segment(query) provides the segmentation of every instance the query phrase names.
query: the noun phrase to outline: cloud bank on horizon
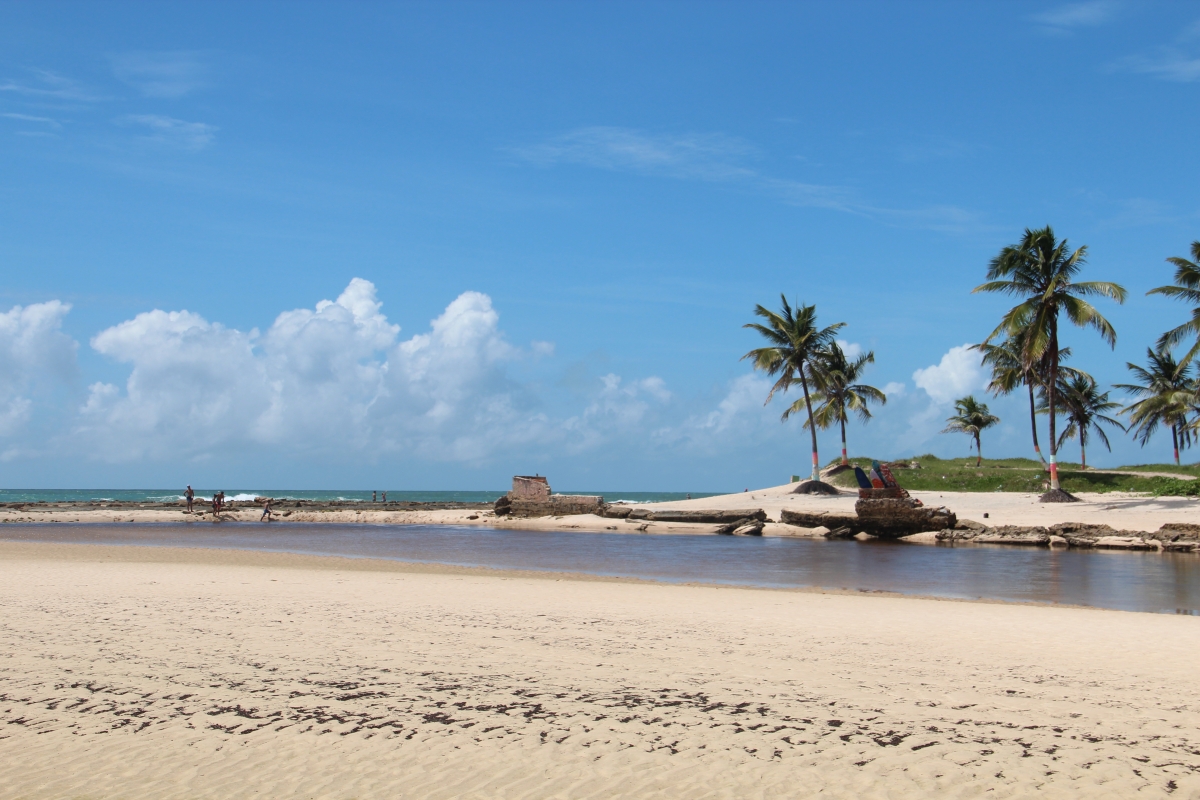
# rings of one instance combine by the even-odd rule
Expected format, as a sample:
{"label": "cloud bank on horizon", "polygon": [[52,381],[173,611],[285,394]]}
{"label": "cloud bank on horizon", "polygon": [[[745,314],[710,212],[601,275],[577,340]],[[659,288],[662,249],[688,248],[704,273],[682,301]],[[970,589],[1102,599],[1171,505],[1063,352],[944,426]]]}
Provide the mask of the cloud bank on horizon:
{"label": "cloud bank on horizon", "polygon": [[[277,456],[390,456],[478,466],[523,453],[557,451],[569,456],[585,456],[606,447],[679,456],[718,455],[732,446],[762,443],[779,437],[782,406],[763,406],[771,381],[750,371],[730,382],[712,407],[701,398],[679,398],[659,375],[628,378],[610,373],[596,376],[575,403],[551,412],[545,389],[537,380],[521,379],[512,368],[553,360],[554,345],[540,340],[521,348],[508,341],[489,295],[465,290],[422,332],[403,339],[400,326],[387,319],[373,282],[354,277],[336,299],[281,312],[267,330],[237,330],[189,311],[150,310],[96,333],[88,343],[94,352],[128,369],[124,383],[91,381],[79,402],[62,407],[47,427],[64,432],[48,441],[39,438],[46,425],[34,429],[35,401],[46,391],[79,382],[78,343],[61,331],[70,306],[57,300],[13,308],[0,315],[0,448],[4,458],[66,456],[104,463],[191,461],[266,453]],[[912,377],[925,396],[907,427],[981,384],[979,361],[963,345]],[[894,399],[906,397],[904,384],[890,383],[885,387]],[[859,343],[842,341],[847,353],[863,352]],[[55,414],[49,403],[38,413]]]}

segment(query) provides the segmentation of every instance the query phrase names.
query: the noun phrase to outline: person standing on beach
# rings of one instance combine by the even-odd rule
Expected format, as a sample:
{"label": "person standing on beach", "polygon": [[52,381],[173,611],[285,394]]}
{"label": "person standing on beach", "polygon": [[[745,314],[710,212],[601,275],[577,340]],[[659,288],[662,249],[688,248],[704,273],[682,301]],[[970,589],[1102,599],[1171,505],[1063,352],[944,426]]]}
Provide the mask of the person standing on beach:
{"label": "person standing on beach", "polygon": [[372,503],[377,502],[377,492],[373,490],[372,495]]}
{"label": "person standing on beach", "polygon": [[383,503],[387,504],[387,493],[385,490],[382,494],[382,499]]}
{"label": "person standing on beach", "polygon": [[214,520],[220,520],[220,512],[221,506],[219,493],[214,493],[211,502]]}
{"label": "person standing on beach", "polygon": [[188,485],[185,492],[185,497],[187,509],[187,513],[193,513],[193,506],[195,493],[191,486]]}
{"label": "person standing on beach", "polygon": [[271,522],[271,500],[268,498],[264,503],[263,512],[260,518],[260,522],[264,521]]}

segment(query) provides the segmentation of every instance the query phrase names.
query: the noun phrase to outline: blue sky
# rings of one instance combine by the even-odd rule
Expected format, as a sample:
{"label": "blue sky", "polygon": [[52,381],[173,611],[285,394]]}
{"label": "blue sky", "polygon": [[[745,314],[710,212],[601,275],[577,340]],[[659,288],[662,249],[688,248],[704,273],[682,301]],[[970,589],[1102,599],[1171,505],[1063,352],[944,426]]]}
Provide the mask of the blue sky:
{"label": "blue sky", "polygon": [[[765,382],[738,359],[758,342],[742,327],[757,302],[776,307],[780,293],[817,306],[822,323],[846,321],[845,341],[877,353],[868,379],[891,397],[869,425],[850,428],[851,451],[881,456],[966,455],[968,439],[938,434],[953,396],[980,389],[981,373],[957,347],[984,338],[1006,306],[1003,298],[972,296],[990,257],[1028,226],[1047,225],[1090,250],[1089,277],[1124,283],[1130,302],[1103,307],[1120,334],[1115,353],[1089,332],[1068,332],[1076,364],[1106,383],[1125,381],[1124,366],[1187,310],[1144,292],[1171,279],[1164,257],[1184,254],[1200,233],[1195,137],[1200,76],[1200,10],[1188,3],[975,3],[0,4],[0,368],[0,486],[171,486],[181,483],[279,487],[492,488],[523,472],[549,473],[556,488],[719,490],[773,484],[805,469],[807,444],[797,419],[781,425],[779,401],[763,409]],[[989,401],[1005,423],[984,439],[985,455],[1028,455],[1027,419],[1019,397]],[[1160,439],[1144,451],[1118,434],[1113,453],[1089,452],[1096,465],[1167,460],[1169,444]],[[836,434],[822,434],[823,459],[835,455]]]}

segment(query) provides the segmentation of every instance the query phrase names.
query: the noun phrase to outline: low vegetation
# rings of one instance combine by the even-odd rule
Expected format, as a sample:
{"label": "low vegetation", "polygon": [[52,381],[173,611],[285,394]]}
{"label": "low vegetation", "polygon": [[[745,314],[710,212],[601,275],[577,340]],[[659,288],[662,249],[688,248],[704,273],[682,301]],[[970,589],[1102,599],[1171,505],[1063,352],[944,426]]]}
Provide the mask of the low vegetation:
{"label": "low vegetation", "polygon": [[[927,453],[909,461],[894,462],[894,475],[904,488],[917,491],[995,492],[1044,493],[1049,485],[1049,475],[1038,461],[1022,458],[987,460],[977,467],[973,459],[941,459]],[[1083,471],[1078,463],[1059,462],[1059,475],[1062,488],[1069,492],[1137,492],[1160,496],[1200,496],[1200,480],[1194,480],[1126,473],[1162,472],[1200,477],[1200,464],[1177,466],[1171,465],[1143,465],[1120,467],[1113,471],[1089,469]],[[853,473],[848,471],[834,477],[831,482],[843,488],[853,488],[857,486]],[[851,462],[869,470],[871,459],[854,458]],[[919,464],[919,468],[899,468],[906,464]]]}

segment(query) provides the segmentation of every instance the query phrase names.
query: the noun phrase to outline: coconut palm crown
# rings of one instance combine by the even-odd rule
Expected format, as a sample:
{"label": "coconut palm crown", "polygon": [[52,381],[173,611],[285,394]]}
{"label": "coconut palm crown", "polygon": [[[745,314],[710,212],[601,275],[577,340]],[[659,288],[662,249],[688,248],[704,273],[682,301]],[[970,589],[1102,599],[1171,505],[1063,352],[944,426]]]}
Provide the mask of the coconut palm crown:
{"label": "coconut palm crown", "polygon": [[[747,323],[743,327],[757,331],[767,340],[768,346],[751,350],[741,358],[751,360],[754,368],[777,378],[764,404],[769,403],[776,392],[785,392],[796,383],[800,384],[809,421],[812,449],[812,480],[819,480],[819,463],[816,429],[812,424],[813,414],[809,387],[813,378],[814,362],[835,343],[837,333],[846,323],[839,323],[823,328],[818,327],[815,305],[797,305],[794,309],[781,294],[782,309],[777,313],[757,304],[753,313],[765,321]],[[790,408],[784,412],[783,420],[789,416]]]}
{"label": "coconut palm crown", "polygon": [[[859,383],[867,365],[875,362],[873,350],[866,352],[853,359],[848,358],[839,344],[835,341],[814,361],[813,378],[815,390],[813,397],[818,403],[812,418],[818,428],[827,429],[836,423],[840,426],[841,438],[841,465],[849,465],[845,432],[848,412],[852,412],[865,423],[871,418],[869,403],[887,404],[887,396],[874,386]],[[784,418],[801,410],[801,401],[797,400],[784,413]]]}
{"label": "coconut palm crown", "polygon": [[1171,257],[1166,260],[1175,266],[1174,284],[1151,289],[1147,294],[1157,294],[1185,301],[1193,306],[1191,313],[1191,319],[1164,334],[1158,341],[1158,349],[1171,349],[1190,336],[1194,336],[1196,341],[1180,360],[1182,364],[1189,364],[1200,352],[1200,241],[1194,241],[1191,247],[1192,260],[1179,257]]}
{"label": "coconut palm crown", "polygon": [[1143,448],[1161,424],[1171,429],[1174,461],[1177,466],[1180,462],[1180,450],[1192,444],[1194,432],[1188,423],[1187,415],[1200,401],[1200,389],[1193,377],[1192,364],[1177,362],[1169,350],[1147,348],[1146,367],[1127,362],[1126,366],[1138,382],[1134,384],[1116,384],[1115,388],[1123,390],[1140,399],[1124,408],[1122,413],[1129,415],[1130,429]]}
{"label": "coconut palm crown", "polygon": [[977,452],[977,466],[981,466],[981,431],[1000,423],[1000,418],[991,414],[987,404],[979,403],[973,396],[969,395],[955,401],[954,405],[956,413],[946,420],[948,426],[940,433],[963,433],[971,436],[975,444]]}
{"label": "coconut palm crown", "polygon": [[1041,229],[1026,229],[1020,242],[1004,248],[989,263],[986,282],[975,288],[974,292],[1009,294],[1021,298],[1021,302],[1005,313],[999,325],[986,340],[985,344],[1000,336],[1019,337],[1023,345],[1023,363],[1033,364],[1047,358],[1045,381],[1048,398],[1051,490],[1061,490],[1057,469],[1057,440],[1055,433],[1060,365],[1059,320],[1062,313],[1074,326],[1094,328],[1110,346],[1115,348],[1116,332],[1112,325],[1084,297],[1104,297],[1123,303],[1127,292],[1119,284],[1108,282],[1080,282],[1075,279],[1086,262],[1087,246],[1070,251],[1066,239],[1058,240],[1052,228],[1048,226]]}

